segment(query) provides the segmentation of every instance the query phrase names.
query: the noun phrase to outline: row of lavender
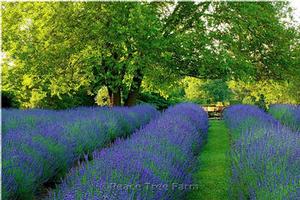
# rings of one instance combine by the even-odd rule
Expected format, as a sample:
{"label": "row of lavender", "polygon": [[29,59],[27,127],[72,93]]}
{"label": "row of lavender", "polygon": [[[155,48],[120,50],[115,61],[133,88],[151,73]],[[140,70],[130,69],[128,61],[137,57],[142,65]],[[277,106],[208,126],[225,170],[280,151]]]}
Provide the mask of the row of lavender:
{"label": "row of lavender", "polygon": [[141,199],[145,200],[166,199],[182,199],[186,191],[192,188],[190,171],[196,154],[203,142],[207,134],[208,124],[208,117],[205,111],[195,104],[183,103],[167,109],[158,119],[152,121],[146,126],[135,133],[128,139],[124,140],[120,139],[111,148],[107,148],[99,152],[94,153],[94,160],[85,165],[83,165],[78,169],[73,169],[64,182],[54,191],[49,195],[48,199],[87,199],[91,200],[96,199],[116,199],[120,200]]}
{"label": "row of lavender", "polygon": [[270,106],[269,112],[272,116],[278,120],[284,125],[289,127],[293,130],[299,132],[300,132],[300,105],[281,104],[275,104]]}
{"label": "row of lavender", "polygon": [[108,144],[118,137],[125,137],[130,134],[136,129],[146,124],[152,119],[158,116],[160,112],[148,105],[142,105],[129,108],[93,108],[84,107],[62,111],[55,111],[35,109],[33,110],[2,110],[2,123],[3,127],[2,140],[2,198],[7,199],[19,198],[24,199],[32,199],[38,188],[46,182],[52,181],[64,175],[74,164],[78,160],[85,156],[90,159],[93,151]]}
{"label": "row of lavender", "polygon": [[293,132],[288,128],[284,126],[270,115],[264,112],[255,106],[245,105],[236,105],[226,109],[224,113],[225,121],[229,128],[232,136],[232,148],[231,152],[232,164],[232,198],[237,199],[289,199],[293,200],[300,196],[300,135]]}

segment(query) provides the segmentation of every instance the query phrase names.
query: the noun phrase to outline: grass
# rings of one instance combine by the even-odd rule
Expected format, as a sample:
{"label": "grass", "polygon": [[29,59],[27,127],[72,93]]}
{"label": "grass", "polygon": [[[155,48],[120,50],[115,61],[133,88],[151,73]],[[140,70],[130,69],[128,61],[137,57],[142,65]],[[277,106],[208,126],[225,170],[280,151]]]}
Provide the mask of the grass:
{"label": "grass", "polygon": [[187,199],[208,200],[224,200],[229,199],[228,195],[230,174],[230,164],[227,153],[230,148],[229,139],[229,135],[226,127],[224,121],[220,120],[211,120],[208,134],[208,138],[207,142],[199,155],[198,160],[198,164],[195,171],[193,175],[193,184],[198,184],[197,190],[193,190],[188,193]]}

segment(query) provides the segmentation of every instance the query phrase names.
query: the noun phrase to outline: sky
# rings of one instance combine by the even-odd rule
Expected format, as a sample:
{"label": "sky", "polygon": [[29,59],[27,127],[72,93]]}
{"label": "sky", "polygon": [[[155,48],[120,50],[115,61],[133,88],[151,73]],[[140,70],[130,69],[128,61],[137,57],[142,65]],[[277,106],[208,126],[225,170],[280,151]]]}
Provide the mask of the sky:
{"label": "sky", "polygon": [[291,0],[290,2],[292,7],[295,9],[294,12],[295,19],[300,25],[300,0]]}

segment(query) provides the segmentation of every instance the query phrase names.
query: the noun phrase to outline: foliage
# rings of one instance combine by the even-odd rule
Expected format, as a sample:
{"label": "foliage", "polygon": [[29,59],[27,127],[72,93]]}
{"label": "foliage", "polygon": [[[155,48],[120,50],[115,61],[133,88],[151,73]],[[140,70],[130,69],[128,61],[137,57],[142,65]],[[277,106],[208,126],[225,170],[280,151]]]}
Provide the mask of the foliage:
{"label": "foliage", "polygon": [[227,102],[231,100],[232,98],[232,93],[227,84],[227,82],[221,79],[209,80],[203,80],[191,77],[187,77],[183,80],[185,87],[185,98],[191,101],[196,102],[202,104],[215,104],[219,102]]}
{"label": "foliage", "polygon": [[[299,30],[288,21],[291,15],[289,5],[284,2],[202,2],[198,3],[190,2],[154,2],[150,3],[144,2],[57,2],[53,3],[41,2],[7,2],[2,4],[3,27],[3,49],[5,57],[2,69],[3,91],[14,93],[16,100],[22,108],[45,107],[57,109],[71,107],[77,105],[95,104],[95,98],[100,88],[107,87],[110,105],[131,105],[136,102],[142,85],[147,87],[141,88],[161,93],[167,98],[167,91],[169,87],[174,87],[183,77],[188,76],[199,78],[204,80],[211,79],[255,81],[268,79],[275,80],[292,80],[289,89],[294,98],[299,98],[297,89],[300,73],[298,69],[299,63]],[[224,98],[213,93],[210,101],[214,101]]]}
{"label": "foliage", "polygon": [[205,81],[196,78],[190,77],[185,77],[182,81],[184,86],[185,98],[190,101],[197,103],[203,104],[207,104],[206,98],[207,96],[205,92],[201,90],[201,86],[205,83],[202,83]]}
{"label": "foliage", "polygon": [[265,111],[267,110],[267,108],[265,100],[265,96],[262,94],[261,94],[258,101],[255,102],[255,106],[256,105],[261,109]]}
{"label": "foliage", "polygon": [[[276,81],[272,80],[256,81],[242,81],[236,80],[224,81],[221,79],[209,80],[205,80],[192,77],[186,77],[181,80],[180,84],[176,85],[177,90],[185,90],[181,97],[181,100],[186,100],[194,102],[200,104],[214,104],[218,102],[228,103],[233,104],[238,104],[242,103],[260,105],[262,109],[266,109],[270,104],[278,103],[289,103],[294,104],[299,103],[298,91],[296,88],[297,83],[289,81]],[[169,91],[169,96],[172,97],[171,92],[173,90]]]}
{"label": "foliage", "polygon": [[217,80],[209,80],[200,88],[206,93],[208,97],[205,99],[208,99],[208,103],[214,103],[221,102],[225,102],[230,100],[232,94],[230,89],[225,81],[220,79],[215,79]]}
{"label": "foliage", "polygon": [[236,101],[242,103],[250,104],[254,104],[260,100],[263,94],[265,101],[266,105],[277,103],[295,103],[299,102],[294,94],[298,92],[295,90],[291,91],[290,89],[293,84],[286,81],[265,81],[251,82],[233,81],[229,81],[228,84],[229,88],[233,91],[232,101]]}
{"label": "foliage", "polygon": [[18,107],[18,103],[15,101],[16,99],[15,95],[10,92],[4,91],[2,91],[1,94],[1,106],[4,108]]}
{"label": "foliage", "polygon": [[97,94],[96,99],[96,101],[97,105],[102,106],[109,106],[110,102],[109,101],[109,97],[110,99],[107,87],[103,86],[105,87],[100,88],[100,89]]}
{"label": "foliage", "polygon": [[158,110],[163,110],[167,108],[171,105],[171,102],[166,99],[158,94],[154,93],[142,92],[138,100],[139,103],[148,103],[155,106]]}

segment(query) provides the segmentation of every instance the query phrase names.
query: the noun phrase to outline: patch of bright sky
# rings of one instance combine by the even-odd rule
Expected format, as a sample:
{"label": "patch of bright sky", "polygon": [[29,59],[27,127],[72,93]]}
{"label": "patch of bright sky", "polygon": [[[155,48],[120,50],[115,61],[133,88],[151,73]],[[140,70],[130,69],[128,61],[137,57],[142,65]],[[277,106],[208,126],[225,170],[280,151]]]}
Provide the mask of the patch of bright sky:
{"label": "patch of bright sky", "polygon": [[293,13],[294,11],[294,14],[295,19],[298,23],[299,25],[300,23],[300,0],[291,0],[290,3],[291,5],[294,9]]}
{"label": "patch of bright sky", "polygon": [[[291,6],[294,10],[293,11],[294,18],[297,23],[300,24],[300,0],[286,0],[290,2]],[[230,1],[228,2],[232,1],[233,2],[238,1],[243,2],[241,1],[250,2],[269,1],[273,1],[271,0],[211,0],[214,1]],[[193,0],[198,3],[208,1],[210,0]],[[177,2],[179,1],[174,1]]]}

